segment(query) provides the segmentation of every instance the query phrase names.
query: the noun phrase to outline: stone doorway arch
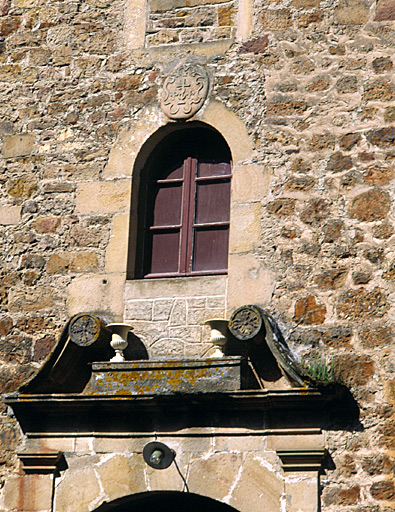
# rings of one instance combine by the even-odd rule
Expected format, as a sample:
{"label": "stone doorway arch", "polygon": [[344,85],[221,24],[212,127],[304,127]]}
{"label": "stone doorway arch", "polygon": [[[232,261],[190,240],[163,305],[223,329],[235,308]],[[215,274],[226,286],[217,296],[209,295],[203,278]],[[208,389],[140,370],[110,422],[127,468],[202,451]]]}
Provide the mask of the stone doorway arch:
{"label": "stone doorway arch", "polygon": [[163,491],[155,491],[132,495],[118,499],[112,502],[103,504],[93,512],[175,512],[179,511],[198,512],[204,511],[207,512],[238,512],[236,509],[226,504],[207,497],[192,493],[185,492]]}

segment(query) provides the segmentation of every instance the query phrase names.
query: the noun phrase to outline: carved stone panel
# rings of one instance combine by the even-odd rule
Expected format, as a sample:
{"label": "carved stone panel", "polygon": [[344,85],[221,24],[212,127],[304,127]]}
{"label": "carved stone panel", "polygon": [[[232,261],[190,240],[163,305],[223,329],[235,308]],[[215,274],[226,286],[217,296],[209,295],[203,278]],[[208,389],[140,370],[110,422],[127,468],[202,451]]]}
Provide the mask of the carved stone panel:
{"label": "carved stone panel", "polygon": [[209,88],[209,78],[207,73],[203,67],[195,64],[184,64],[171,73],[165,81],[163,87],[161,97],[161,107],[166,116],[172,119],[188,119],[197,113],[203,105],[207,97]]}

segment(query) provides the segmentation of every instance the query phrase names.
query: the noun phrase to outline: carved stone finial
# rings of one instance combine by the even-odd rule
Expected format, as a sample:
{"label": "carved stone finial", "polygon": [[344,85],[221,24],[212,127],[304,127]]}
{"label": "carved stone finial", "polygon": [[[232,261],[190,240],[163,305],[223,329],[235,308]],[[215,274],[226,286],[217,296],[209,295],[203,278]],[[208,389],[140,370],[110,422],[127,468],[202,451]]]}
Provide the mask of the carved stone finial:
{"label": "carved stone finial", "polygon": [[188,119],[197,113],[203,105],[207,97],[209,88],[209,77],[203,66],[188,63],[181,66],[171,73],[167,78],[164,83],[161,96],[161,108],[165,115],[171,119]]}

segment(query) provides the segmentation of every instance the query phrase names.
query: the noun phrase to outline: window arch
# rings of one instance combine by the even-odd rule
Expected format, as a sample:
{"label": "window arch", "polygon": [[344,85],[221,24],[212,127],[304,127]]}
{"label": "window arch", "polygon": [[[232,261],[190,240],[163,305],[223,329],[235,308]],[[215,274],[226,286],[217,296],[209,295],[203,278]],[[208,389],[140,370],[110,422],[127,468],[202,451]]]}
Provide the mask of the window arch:
{"label": "window arch", "polygon": [[145,278],[218,274],[227,273],[230,209],[231,175],[231,156],[229,148],[222,136],[214,129],[194,126],[174,131],[162,139],[150,154],[142,171],[139,189],[136,260],[135,276]]}

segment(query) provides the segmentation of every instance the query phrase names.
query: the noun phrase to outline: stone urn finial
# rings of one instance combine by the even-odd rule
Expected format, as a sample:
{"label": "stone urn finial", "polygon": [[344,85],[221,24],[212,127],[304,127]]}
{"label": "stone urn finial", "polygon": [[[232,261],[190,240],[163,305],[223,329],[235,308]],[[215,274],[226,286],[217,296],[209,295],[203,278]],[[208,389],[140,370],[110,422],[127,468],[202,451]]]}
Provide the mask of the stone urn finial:
{"label": "stone urn finial", "polygon": [[224,347],[227,341],[227,337],[226,334],[228,325],[228,321],[224,319],[210,319],[204,322],[211,328],[211,335],[209,341],[215,345],[216,349],[214,353],[211,357],[224,357]]}
{"label": "stone urn finial", "polygon": [[110,343],[111,347],[115,350],[115,357],[111,358],[110,362],[121,362],[125,361],[123,351],[127,348],[128,344],[127,340],[128,332],[134,328],[128,324],[120,323],[110,323],[105,326],[112,332],[112,339]]}

